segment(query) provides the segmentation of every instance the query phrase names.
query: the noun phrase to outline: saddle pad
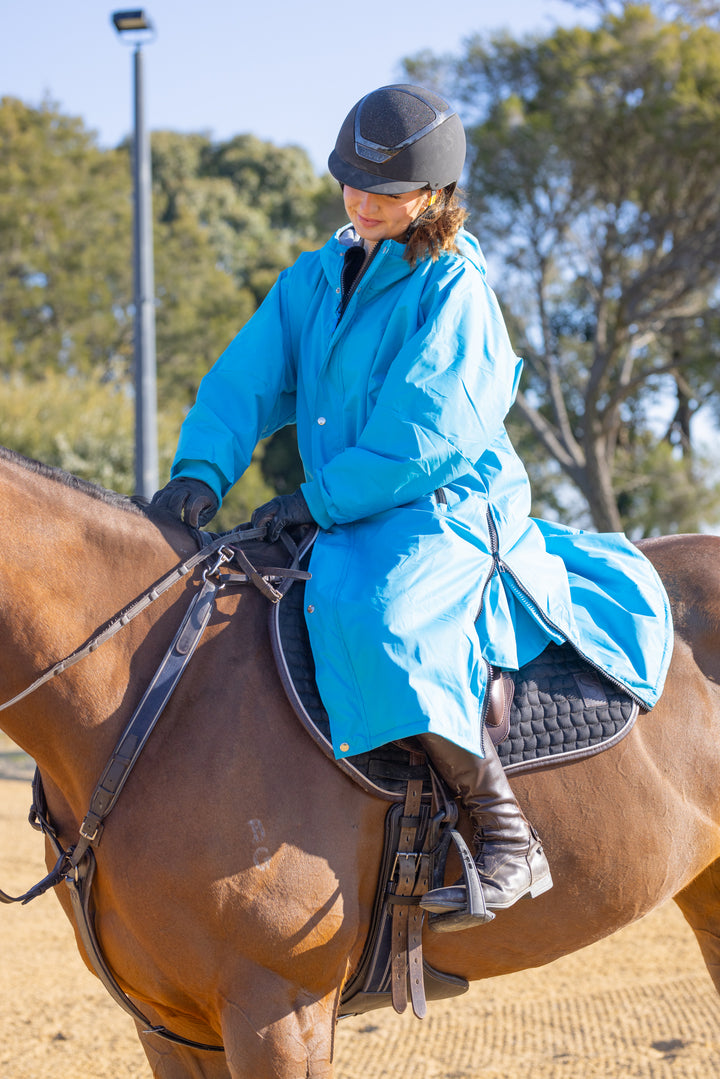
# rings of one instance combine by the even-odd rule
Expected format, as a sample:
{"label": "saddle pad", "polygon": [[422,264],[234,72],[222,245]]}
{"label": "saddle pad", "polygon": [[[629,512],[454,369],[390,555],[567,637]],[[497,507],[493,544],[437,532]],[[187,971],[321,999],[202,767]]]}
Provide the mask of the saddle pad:
{"label": "saddle pad", "polygon": [[514,683],[514,696],[510,712],[510,726],[507,738],[497,746],[498,755],[508,773],[524,772],[554,763],[564,763],[599,752],[617,743],[631,730],[639,712],[639,704],[625,689],[594,668],[568,643],[561,645],[549,644],[542,654],[516,672],[510,672]]}
{"label": "saddle pad", "polygon": [[[549,645],[542,654],[517,672],[510,672],[515,684],[508,737],[496,747],[506,772],[516,774],[589,756],[616,744],[631,730],[640,706],[626,691],[588,664],[570,644]],[[329,721],[316,686],[314,666],[304,615],[304,582],[295,582],[271,612],[271,640],[281,679],[296,713],[319,746],[333,760]],[[335,762],[369,791],[396,800],[404,790],[407,778],[418,773],[408,764],[409,755],[401,743]]]}

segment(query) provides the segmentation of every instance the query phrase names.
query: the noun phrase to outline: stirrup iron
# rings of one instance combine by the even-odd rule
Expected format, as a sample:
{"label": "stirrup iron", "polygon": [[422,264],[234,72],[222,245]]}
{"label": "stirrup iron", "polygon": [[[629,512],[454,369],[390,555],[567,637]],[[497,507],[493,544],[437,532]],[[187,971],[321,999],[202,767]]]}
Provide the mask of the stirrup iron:
{"label": "stirrup iron", "polygon": [[[466,895],[466,903],[464,909],[442,913],[429,913],[428,927],[435,932],[451,932],[482,925],[494,919],[495,915],[487,907],[475,860],[462,836],[456,829],[450,830],[450,836],[456,847],[461,862],[462,878]],[[421,898],[420,906],[424,906]]]}

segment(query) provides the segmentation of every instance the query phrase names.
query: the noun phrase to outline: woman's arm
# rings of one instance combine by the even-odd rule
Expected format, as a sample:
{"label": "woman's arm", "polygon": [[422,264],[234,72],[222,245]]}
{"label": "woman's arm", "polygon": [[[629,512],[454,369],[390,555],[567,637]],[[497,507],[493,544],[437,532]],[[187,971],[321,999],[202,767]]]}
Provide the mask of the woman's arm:
{"label": "woman's arm", "polygon": [[301,488],[313,517],[326,529],[334,523],[347,523],[414,500],[474,470],[479,459],[501,432],[506,414],[515,398],[522,362],[514,355],[497,302],[480,272],[470,265],[447,288],[438,287],[427,320],[394,358],[371,415],[356,446],[348,448],[323,467]]}
{"label": "woman's arm", "polygon": [[178,446],[171,472],[172,478],[190,476],[208,483],[220,501],[248,466],[257,442],[295,419],[296,366],[287,292],[289,271],[284,271],[258,310],[241,330],[201,382],[195,403],[182,425]]}

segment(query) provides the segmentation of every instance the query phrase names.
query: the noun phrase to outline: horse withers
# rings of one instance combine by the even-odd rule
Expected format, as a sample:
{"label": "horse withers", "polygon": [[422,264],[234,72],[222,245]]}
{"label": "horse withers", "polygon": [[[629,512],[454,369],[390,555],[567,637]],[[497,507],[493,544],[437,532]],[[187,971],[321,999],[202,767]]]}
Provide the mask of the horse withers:
{"label": "horse withers", "polygon": [[[221,592],[208,629],[108,819],[96,854],[95,922],[102,949],[119,983],[151,1020],[197,1042],[222,1046],[223,1052],[194,1049],[139,1032],[155,1079],[332,1079],[333,1030],[342,987],[360,959],[373,905],[386,804],[362,791],[328,761],[298,725],[277,678],[267,636],[267,600],[253,588]],[[480,928],[450,935],[425,934],[425,957],[435,967],[473,981],[540,965],[598,940],[674,897],[694,930],[716,988],[720,981],[720,538],[679,535],[642,544],[666,584],[675,616],[676,646],[663,698],[617,746],[594,757],[512,779],[518,798],[544,840],[556,885],[547,895],[520,903]],[[0,451],[0,518],[4,524],[0,563],[0,700],[13,697],[197,549],[185,527],[140,510],[127,500],[7,451]],[[98,776],[167,648],[199,582],[199,569],[163,595],[107,643],[0,715],[1,727],[38,762],[53,823],[64,846],[75,842]],[[66,887],[55,890],[67,911]]]}

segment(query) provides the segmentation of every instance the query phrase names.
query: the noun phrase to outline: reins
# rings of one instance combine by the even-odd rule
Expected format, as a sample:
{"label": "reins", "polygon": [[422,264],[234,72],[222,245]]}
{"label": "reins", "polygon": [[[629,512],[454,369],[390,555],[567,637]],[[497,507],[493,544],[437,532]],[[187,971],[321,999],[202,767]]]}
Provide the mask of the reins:
{"label": "reins", "polygon": [[[156,1033],[164,1039],[198,1049],[221,1052],[224,1047],[192,1041],[150,1022],[120,986],[106,962],[95,932],[90,896],[96,863],[94,849],[101,839],[105,820],[115,805],[129,775],[196,648],[212,614],[217,593],[229,584],[251,583],[275,604],[283,597],[283,582],[309,578],[311,574],[297,568],[300,556],[295,542],[285,531],[280,535],[292,559],[289,567],[256,569],[238,545],[265,538],[266,528],[241,527],[212,539],[206,533],[196,532],[201,549],[179,565],[97,631],[82,646],[52,666],[25,689],[0,706],[0,711],[12,706],[104,644],[171,587],[204,562],[212,563],[203,570],[201,588],[194,594],[172,642],[115,747],[91,796],[89,808],[81,824],[77,842],[65,851],[48,817],[39,771],[35,773],[30,823],[46,835],[57,855],[56,864],[48,875],[21,896],[13,897],[0,890],[0,903],[26,903],[63,881],[68,885],[78,932],[95,972],[118,1004],[146,1027],[145,1033]],[[236,559],[242,568],[242,573],[221,572],[221,568]]]}
{"label": "reins", "polygon": [[[198,532],[202,543],[206,536],[209,541],[199,551],[168,573],[147,592],[134,601],[111,620],[95,632],[85,644],[56,663],[17,695],[0,705],[0,711],[7,709],[31,694],[42,685],[63,672],[99,647],[126,626],[171,587],[204,561],[208,561],[214,554],[218,554],[218,561],[206,574],[212,574],[225,562],[231,561],[237,552],[232,550],[230,544],[265,539],[266,528],[253,529],[241,527],[210,540],[206,533]],[[269,569],[264,576],[269,577],[286,571]],[[226,548],[230,552],[227,558],[221,553]]]}

